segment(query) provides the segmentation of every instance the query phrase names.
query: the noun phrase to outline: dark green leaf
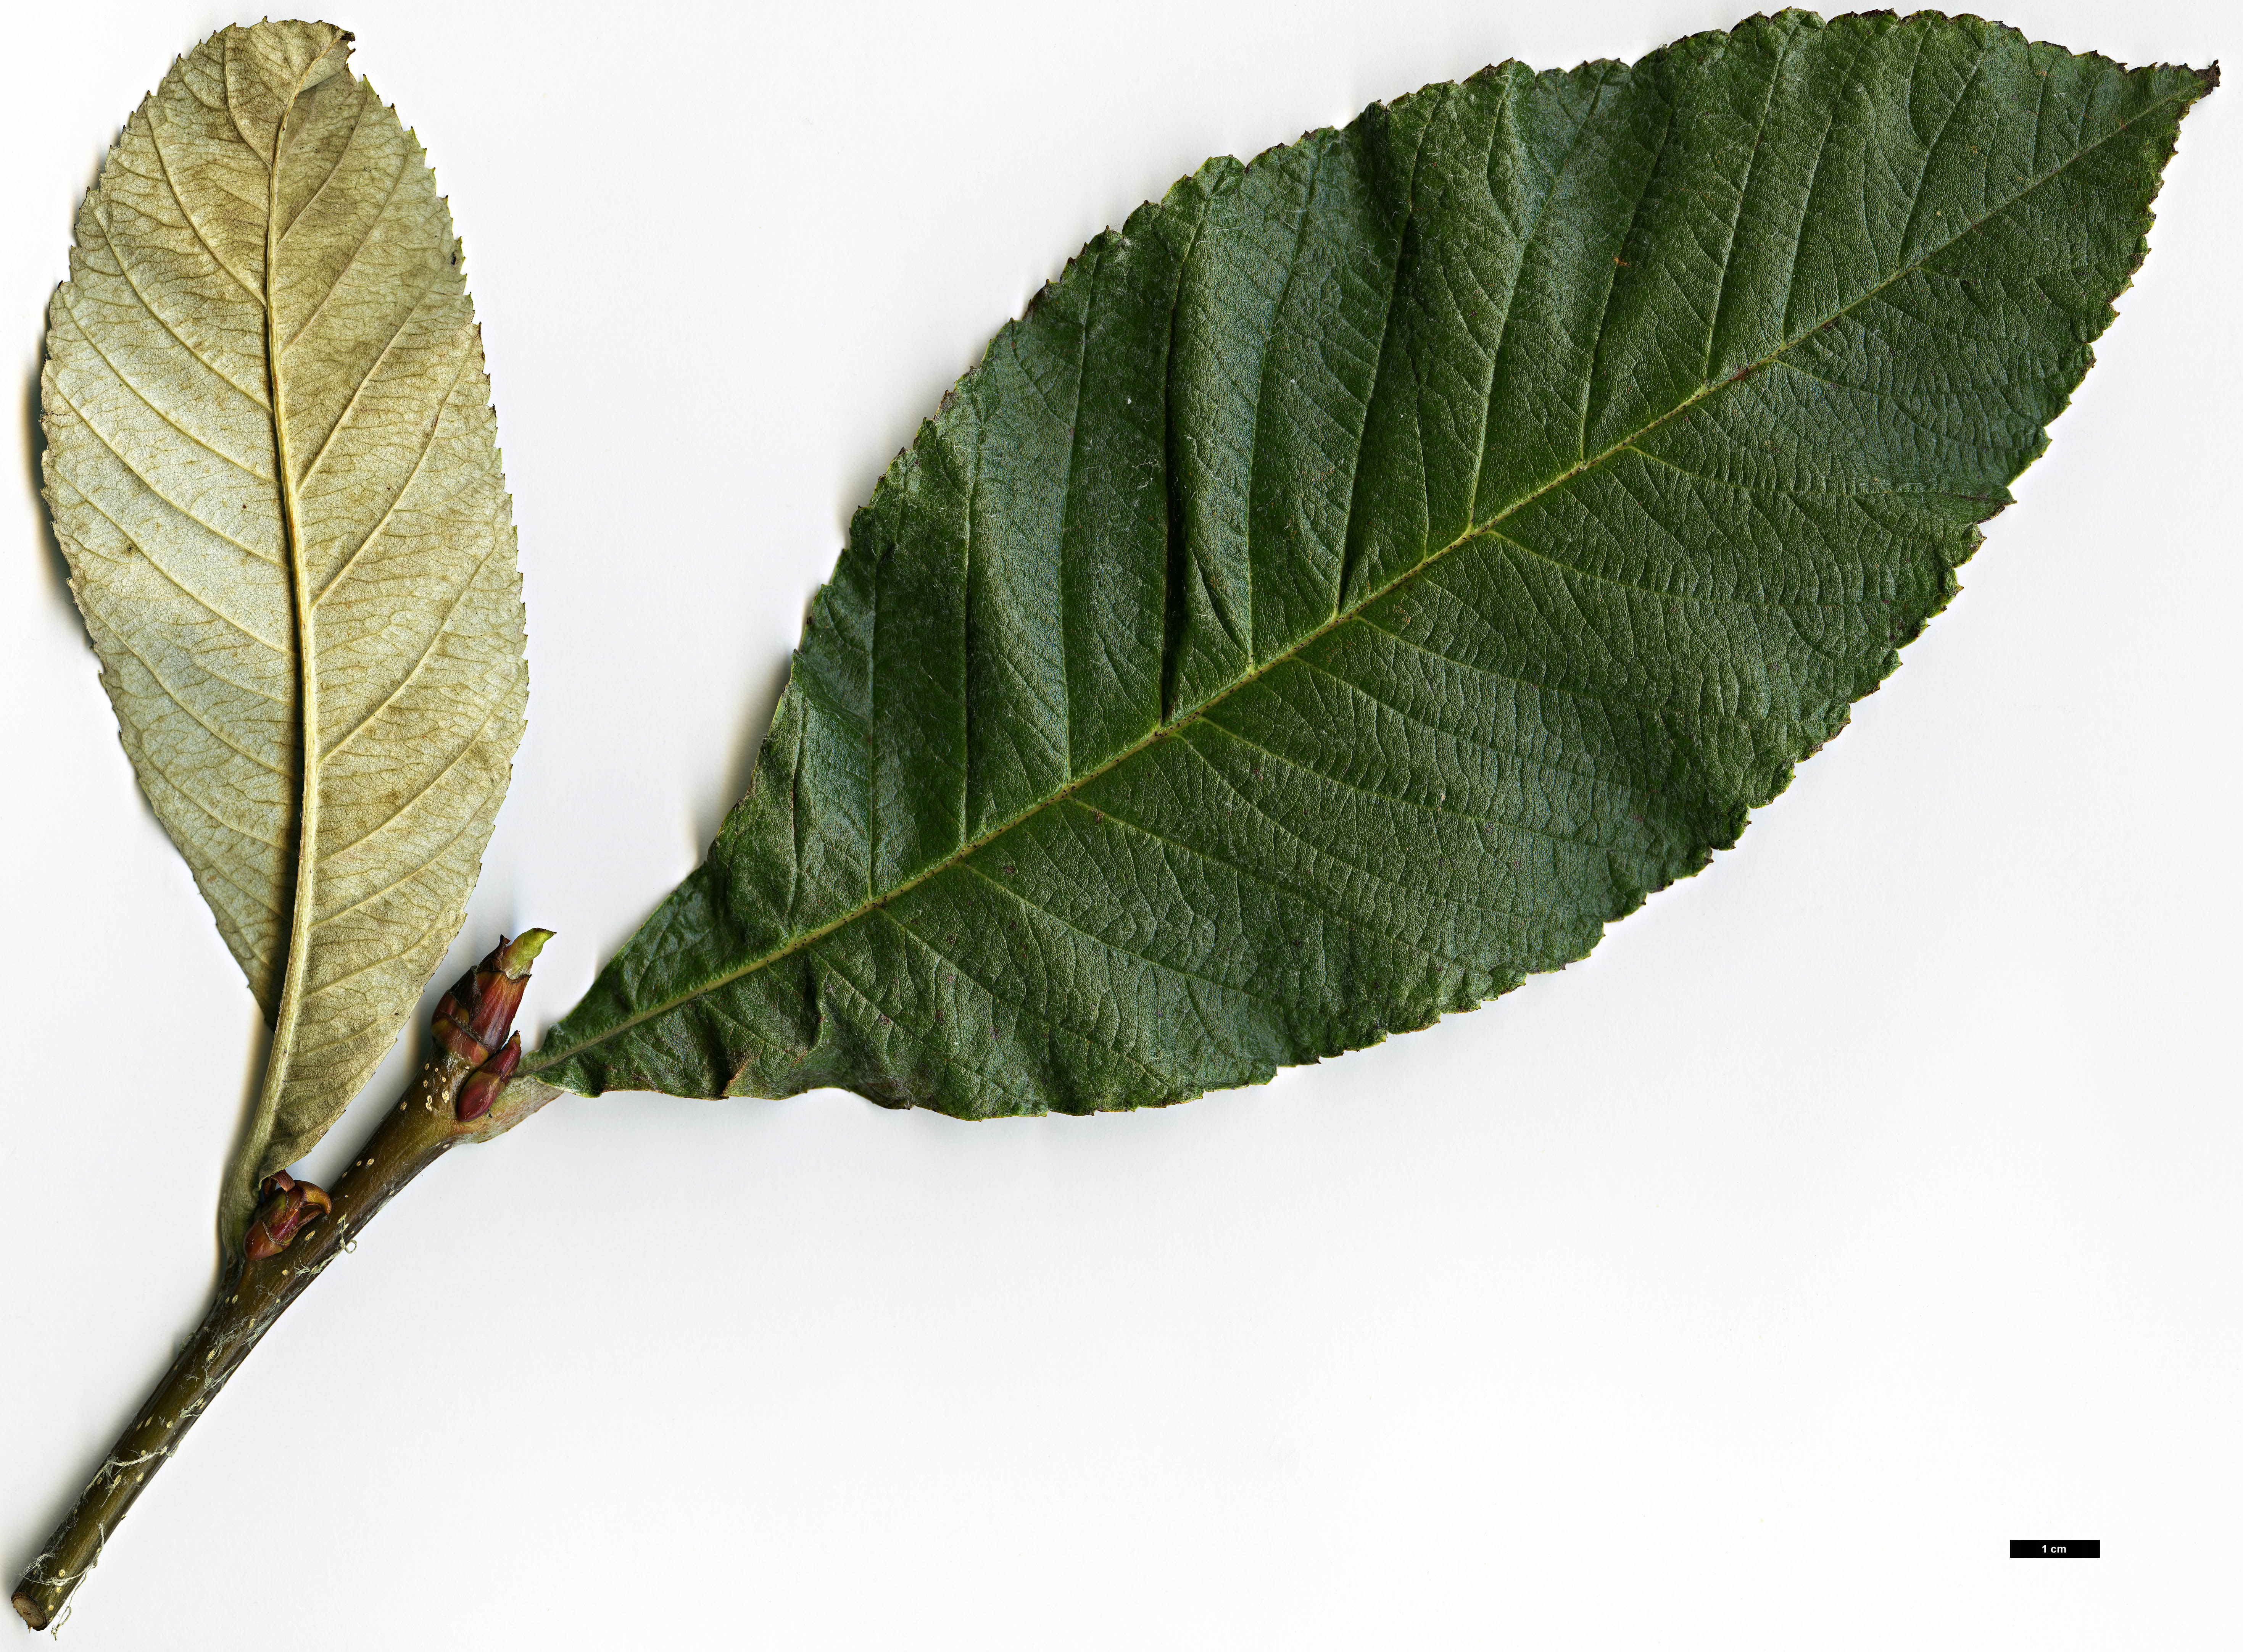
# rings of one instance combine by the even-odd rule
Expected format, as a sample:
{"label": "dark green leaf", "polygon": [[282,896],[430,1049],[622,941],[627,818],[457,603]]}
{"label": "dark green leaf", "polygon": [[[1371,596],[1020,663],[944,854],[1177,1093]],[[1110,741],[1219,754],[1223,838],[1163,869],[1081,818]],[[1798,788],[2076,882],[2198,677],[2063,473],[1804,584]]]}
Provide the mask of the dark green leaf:
{"label": "dark green leaf", "polygon": [[1243,165],[1218,159],[1095,242],[995,343],[878,487],[812,616],[751,785],[704,864],[648,921],[528,1069],[564,1088],[779,1096],[826,1084],[970,1116],[1172,1102],[1419,1027],[1587,953],[1606,925],[1730,843],[1955,591],[1955,574],[2076,385],[2144,248],[2150,205],[2183,113],[2216,75],[2071,55],[1977,20],[1788,13],[1618,64],[1539,75],[1514,64],[1422,91]]}

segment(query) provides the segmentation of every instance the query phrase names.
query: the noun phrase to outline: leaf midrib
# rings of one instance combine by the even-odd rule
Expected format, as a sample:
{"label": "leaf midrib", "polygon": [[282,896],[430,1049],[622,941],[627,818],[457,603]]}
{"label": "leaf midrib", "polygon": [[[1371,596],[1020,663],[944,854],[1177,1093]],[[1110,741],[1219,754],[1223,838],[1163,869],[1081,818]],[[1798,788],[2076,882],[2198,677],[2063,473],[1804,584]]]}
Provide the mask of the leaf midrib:
{"label": "leaf midrib", "polygon": [[[274,437],[274,482],[281,505],[297,654],[296,736],[300,765],[290,927],[270,1051],[250,1129],[232,1165],[225,1197],[239,1211],[252,1197],[257,1170],[272,1137],[293,1063],[295,1035],[307,996],[305,990],[315,914],[318,832],[321,782],[313,604],[308,584],[297,480],[292,471],[283,374],[284,347],[279,338],[278,268],[282,233],[277,229],[280,168],[290,138],[288,122],[306,78],[340,43],[331,43],[301,71],[276,120],[268,170],[263,304],[268,381],[268,410]],[[240,133],[228,84],[228,117]],[[233,1225],[222,1218],[222,1231],[232,1232]],[[242,132],[245,147],[258,153]]]}
{"label": "leaf midrib", "polygon": [[928,867],[823,924],[798,934],[747,963],[705,980],[562,1051],[541,1051],[522,1065],[522,1077],[531,1077],[658,1017],[808,948],[970,859],[1007,832],[1069,799],[1087,786],[1198,719],[1405,584],[1466,543],[1492,533],[1511,516],[1578,477],[1596,469],[1660,427],[1776,361],[1817,330],[1865,304],[2131,128],[2133,124],[2190,95],[2201,80],[2192,69],[2190,84],[2145,105],[2099,138],[2073,152],[1869,288],[1719,381],[1704,385],[1667,410],[1519,497],[1384,583],[1224,688],[980,835]]}

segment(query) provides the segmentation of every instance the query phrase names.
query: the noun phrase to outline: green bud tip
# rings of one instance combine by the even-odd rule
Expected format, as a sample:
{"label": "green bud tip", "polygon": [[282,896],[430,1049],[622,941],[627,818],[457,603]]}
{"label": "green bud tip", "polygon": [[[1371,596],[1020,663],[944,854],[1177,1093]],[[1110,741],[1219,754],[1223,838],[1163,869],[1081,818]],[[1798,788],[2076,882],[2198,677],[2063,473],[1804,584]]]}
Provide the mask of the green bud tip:
{"label": "green bud tip", "polygon": [[547,929],[534,928],[523,932],[499,952],[495,963],[500,971],[512,980],[527,976],[533,962],[556,933]]}

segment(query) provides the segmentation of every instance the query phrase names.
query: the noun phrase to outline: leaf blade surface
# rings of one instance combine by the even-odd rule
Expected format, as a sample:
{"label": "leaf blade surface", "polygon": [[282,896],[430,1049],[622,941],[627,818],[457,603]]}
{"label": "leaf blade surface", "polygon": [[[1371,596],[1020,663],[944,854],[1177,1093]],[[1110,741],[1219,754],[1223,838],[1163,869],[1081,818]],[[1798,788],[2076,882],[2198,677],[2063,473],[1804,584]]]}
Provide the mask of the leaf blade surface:
{"label": "leaf blade surface", "polygon": [[1216,161],[1092,245],[962,381],[858,516],[834,580],[818,597],[752,783],[703,865],[650,920],[525,1069],[566,1089],[781,1095],[825,1083],[964,1116],[1149,1105],[1249,1082],[1468,1007],[1588,951],[1606,924],[1731,841],[1953,592],[1956,569],[2073,389],[2134,266],[2179,116],[2212,77],[2074,56],[1972,20],[1784,15],[1619,64],[1540,76],[1515,64],[1419,93],[1242,166]]}
{"label": "leaf blade surface", "polygon": [[220,31],[181,59],[126,125],[80,212],[70,277],[51,302],[43,393],[46,495],[127,749],[150,802],[189,864],[276,1035],[261,1097],[227,1183],[220,1231],[235,1238],[256,1181],[308,1151],[384,1055],[456,930],[507,782],[527,696],[519,577],[480,343],[449,218],[418,143],[347,64],[350,36],[325,24],[270,23]]}

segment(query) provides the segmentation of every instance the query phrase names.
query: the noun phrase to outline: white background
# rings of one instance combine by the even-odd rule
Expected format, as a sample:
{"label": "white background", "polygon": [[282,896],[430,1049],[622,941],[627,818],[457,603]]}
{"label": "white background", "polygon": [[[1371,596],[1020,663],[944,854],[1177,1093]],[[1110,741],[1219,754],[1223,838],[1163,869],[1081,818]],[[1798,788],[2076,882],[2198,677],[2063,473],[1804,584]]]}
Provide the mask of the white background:
{"label": "white background", "polygon": [[[2232,87],[2189,117],[2145,266],[2079,398],[1908,665],[1716,865],[1618,927],[1593,960],[1422,1035],[1159,1115],[968,1125],[823,1093],[785,1102],[571,1100],[417,1183],[267,1339],[122,1527],[65,1630],[73,1648],[1456,1649],[2222,1648],[2243,1638],[2238,918],[2238,173],[2243,125]],[[744,782],[809,595],[830,570],[850,509],[992,332],[1088,236],[1216,152],[1244,155],[1489,60],[1625,57],[1742,14],[1735,1],[573,5],[355,0],[356,65],[419,131],[465,236],[519,523],[532,636],[532,722],[451,974],[505,928],[556,927],[530,1001],[542,1027],[688,868]],[[138,794],[33,490],[34,372],[77,202],[124,116],[226,7],[7,2],[0,58],[0,1565],[27,1562],[205,1304],[218,1172],[262,1052],[261,1024],[185,869]],[[2243,59],[2243,14],[2219,4],[2016,2],[2004,14],[2037,36],[2133,61]],[[401,1080],[402,1049],[309,1166],[326,1180]],[[2009,1562],[2018,1536],[2099,1536],[2098,1563]]]}

